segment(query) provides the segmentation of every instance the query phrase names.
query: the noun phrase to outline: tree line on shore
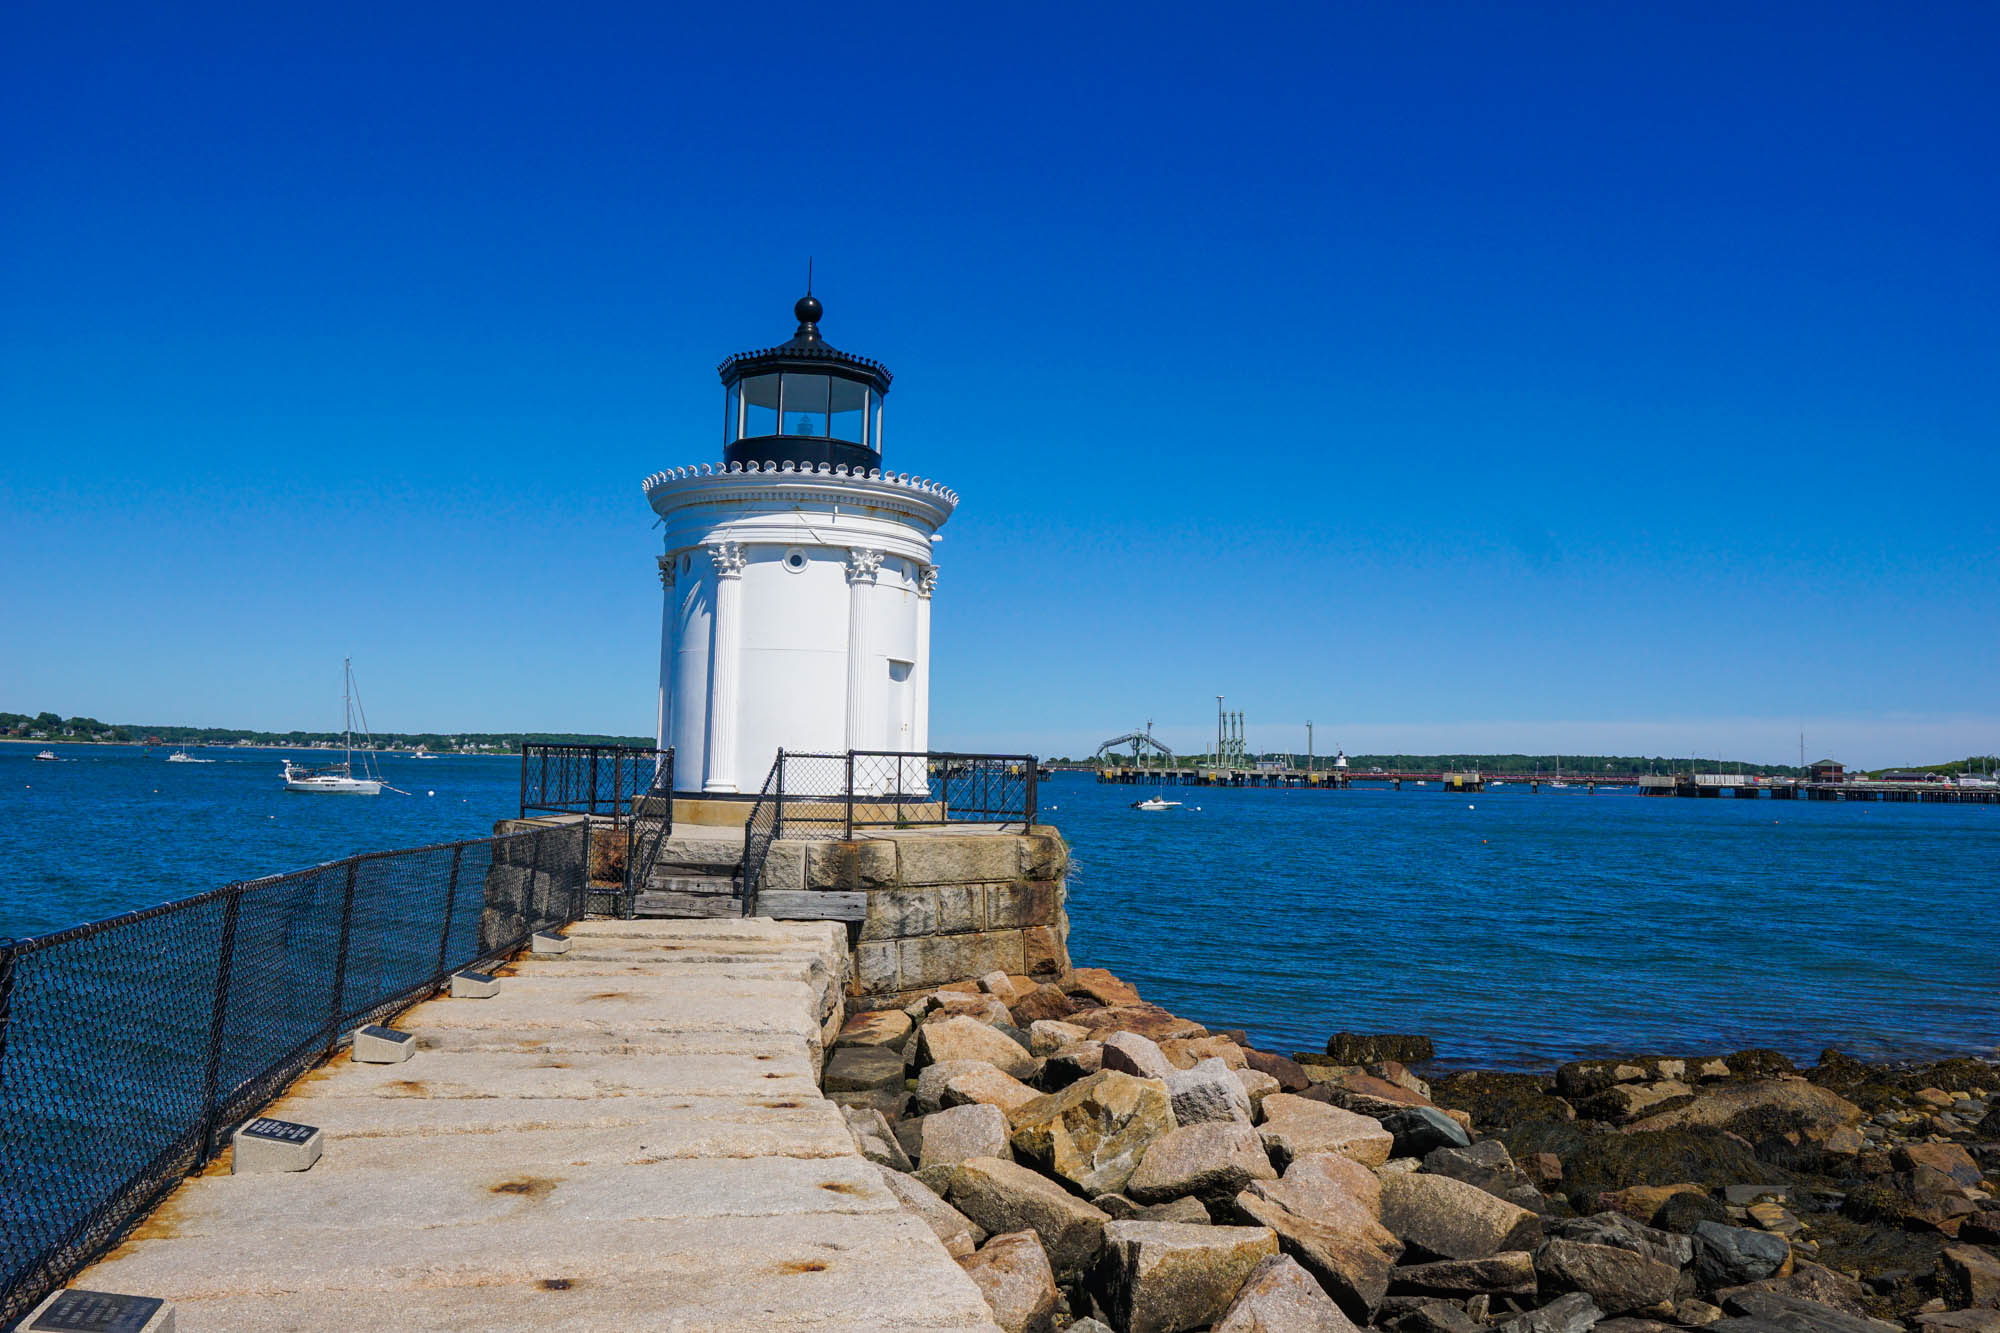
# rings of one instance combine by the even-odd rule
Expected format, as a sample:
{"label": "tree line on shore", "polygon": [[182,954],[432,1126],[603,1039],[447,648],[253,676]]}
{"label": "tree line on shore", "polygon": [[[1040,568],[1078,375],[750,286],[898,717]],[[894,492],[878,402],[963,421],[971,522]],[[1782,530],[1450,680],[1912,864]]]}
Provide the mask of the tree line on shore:
{"label": "tree line on shore", "polygon": [[[0,711],[0,738],[91,743],[138,744],[150,741],[175,745],[251,745],[301,748],[340,742],[339,732],[294,730],[279,732],[249,729],[107,723],[85,716],[65,717],[46,711],[33,715]],[[521,744],[576,744],[652,746],[652,738],[569,733],[399,733],[379,733],[372,738],[380,749],[413,749],[419,746],[438,752],[518,753]]]}

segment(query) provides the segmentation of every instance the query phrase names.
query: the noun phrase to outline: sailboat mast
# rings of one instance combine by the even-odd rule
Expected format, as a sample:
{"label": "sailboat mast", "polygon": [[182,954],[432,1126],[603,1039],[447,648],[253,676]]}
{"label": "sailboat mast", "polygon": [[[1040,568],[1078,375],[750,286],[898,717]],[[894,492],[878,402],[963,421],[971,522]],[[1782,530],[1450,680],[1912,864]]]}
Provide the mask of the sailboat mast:
{"label": "sailboat mast", "polygon": [[343,736],[346,763],[351,767],[352,750],[351,741],[352,706],[351,699],[351,658],[343,658],[343,672],[344,725]]}

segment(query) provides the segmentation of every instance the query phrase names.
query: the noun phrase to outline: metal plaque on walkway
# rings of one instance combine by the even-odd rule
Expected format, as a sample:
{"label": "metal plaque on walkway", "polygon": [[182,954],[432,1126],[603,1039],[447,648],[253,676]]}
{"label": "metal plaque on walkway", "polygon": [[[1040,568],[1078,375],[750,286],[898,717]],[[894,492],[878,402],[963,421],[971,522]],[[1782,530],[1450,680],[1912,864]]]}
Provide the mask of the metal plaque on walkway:
{"label": "metal plaque on walkway", "polygon": [[34,1333],[143,1333],[165,1304],[162,1299],[73,1289],[60,1292],[27,1327]]}

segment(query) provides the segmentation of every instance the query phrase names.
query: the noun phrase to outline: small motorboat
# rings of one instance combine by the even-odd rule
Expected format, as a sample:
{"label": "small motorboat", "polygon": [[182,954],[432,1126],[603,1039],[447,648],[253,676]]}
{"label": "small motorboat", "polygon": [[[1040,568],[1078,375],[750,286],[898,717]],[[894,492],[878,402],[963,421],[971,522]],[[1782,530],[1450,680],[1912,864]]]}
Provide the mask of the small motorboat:
{"label": "small motorboat", "polygon": [[1179,807],[1183,804],[1177,801],[1167,800],[1160,796],[1156,796],[1131,803],[1131,808],[1146,811],[1160,811]]}
{"label": "small motorboat", "polygon": [[183,745],[168,756],[167,762],[184,763],[214,763],[213,759],[197,758],[189,755]]}
{"label": "small motorboat", "polygon": [[60,762],[59,756],[55,754],[52,750],[45,749],[34,756],[35,761],[56,762]]}
{"label": "small motorboat", "polygon": [[429,752],[426,746],[421,745],[409,754],[408,758],[419,760],[434,760],[440,756]]}

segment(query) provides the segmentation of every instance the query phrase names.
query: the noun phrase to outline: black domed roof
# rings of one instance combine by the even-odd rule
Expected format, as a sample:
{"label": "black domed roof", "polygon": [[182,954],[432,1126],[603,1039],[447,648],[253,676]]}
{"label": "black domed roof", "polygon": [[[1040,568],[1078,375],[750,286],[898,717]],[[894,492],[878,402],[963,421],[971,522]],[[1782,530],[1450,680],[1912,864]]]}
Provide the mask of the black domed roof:
{"label": "black domed roof", "polygon": [[877,361],[837,350],[822,338],[817,324],[824,314],[822,303],[809,292],[794,305],[794,313],[799,322],[792,339],[774,347],[732,355],[717,367],[723,384],[730,385],[749,375],[778,372],[788,369],[828,373],[869,385],[879,394],[886,394],[892,377],[887,367]]}

